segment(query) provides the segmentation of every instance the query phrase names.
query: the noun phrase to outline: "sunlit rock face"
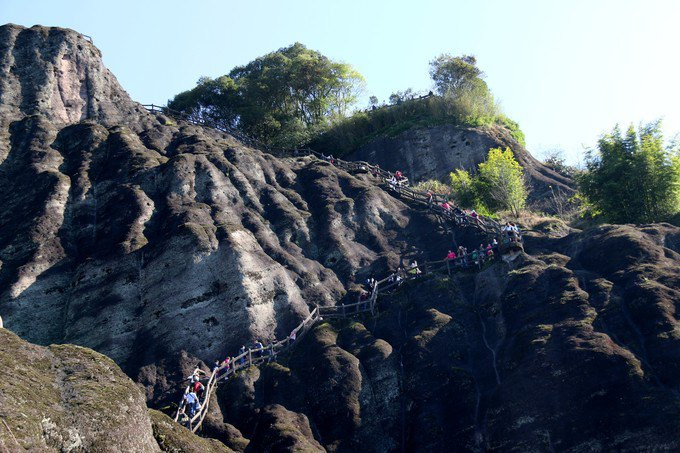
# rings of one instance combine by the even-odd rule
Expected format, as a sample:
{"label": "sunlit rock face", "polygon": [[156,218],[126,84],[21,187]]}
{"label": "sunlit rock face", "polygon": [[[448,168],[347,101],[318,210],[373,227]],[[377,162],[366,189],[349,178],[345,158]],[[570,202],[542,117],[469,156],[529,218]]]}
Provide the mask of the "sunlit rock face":
{"label": "sunlit rock face", "polygon": [[425,219],[412,219],[405,205],[371,184],[325,164],[312,163],[309,158],[281,160],[244,147],[229,138],[189,126],[179,128],[160,124],[138,134],[123,126],[107,127],[86,123],[59,128],[41,116],[31,116],[11,124],[11,147],[0,177],[3,230],[0,237],[2,249],[2,312],[8,324],[19,334],[40,343],[69,341],[94,347],[122,363],[151,360],[182,348],[206,359],[253,337],[267,339],[286,334],[315,305],[335,304],[355,280],[397,264],[407,238],[415,238]]}
{"label": "sunlit rock face", "polygon": [[9,326],[21,336],[39,343],[71,342],[90,346],[108,355],[130,371],[183,350],[207,360],[237,349],[244,341],[282,337],[316,305],[336,304],[358,279],[396,266],[407,245],[431,220],[409,214],[408,207],[376,187],[366,174],[361,179],[310,158],[279,158],[245,147],[226,134],[150,115],[130,100],[101,62],[98,50],[78,34],[69,30],[7,26],[2,28],[5,68],[14,75],[3,79],[2,107],[7,113],[5,157],[0,165],[0,223],[0,312]]}
{"label": "sunlit rock face", "polygon": [[112,360],[90,349],[71,345],[54,345],[43,347],[28,343],[6,329],[0,329],[0,414],[2,418],[2,432],[0,439],[1,451],[16,452],[160,452],[175,451],[211,453],[232,451],[219,441],[200,438],[159,412],[147,408],[143,392]]}
{"label": "sunlit rock face", "polygon": [[137,386],[108,358],[91,350],[71,345],[56,345],[42,347],[27,343],[6,329],[0,329],[0,412],[3,422],[3,432],[0,442],[4,451],[64,452],[69,451],[100,451],[121,452],[125,451],[154,452],[161,451],[154,437],[143,394]]}
{"label": "sunlit rock face", "polygon": [[[152,407],[166,407],[180,397],[183,379],[199,364],[232,354],[246,341],[281,338],[315,307],[356,300],[357,283],[371,275],[380,276],[409,259],[440,260],[456,242],[473,247],[483,240],[468,231],[446,231],[433,217],[379,188],[370,174],[354,175],[308,157],[277,157],[245,146],[226,134],[150,114],[129,99],[101,63],[98,51],[78,33],[61,29],[0,27],[0,207],[0,315],[5,326],[24,338],[43,345],[68,342],[88,346],[111,357],[144,388],[141,394],[102,356],[70,347],[38,348],[7,332],[0,343],[5,383],[27,377],[46,387],[45,393],[10,385],[0,392],[0,416],[16,412],[17,405],[53,411],[39,431],[18,440],[63,451],[70,448],[74,422],[86,425],[77,433],[82,442],[109,442],[117,432],[131,440],[132,451],[180,448],[184,451],[227,451],[217,442],[201,443],[160,413],[142,414],[137,406],[143,396]],[[238,451],[569,451],[678,450],[679,371],[680,228],[664,224],[641,226],[604,226],[579,233],[564,226],[525,233],[525,253],[480,271],[428,276],[380,298],[376,315],[319,324],[277,363],[247,370],[218,389],[201,432]],[[86,398],[107,414],[122,392],[135,426],[127,418],[107,420],[63,416],[72,391],[57,368],[88,384]],[[483,157],[482,149],[509,141],[494,132],[435,130],[409,133],[433,149],[448,140],[477,149],[462,166],[468,167]],[[375,154],[356,156],[425,177],[438,177],[441,166],[460,163],[455,158],[398,152],[389,159],[376,148]],[[559,179],[536,166],[513,147],[538,188]]]}
{"label": "sunlit rock face", "polygon": [[54,124],[72,124],[88,118],[107,125],[120,124],[134,118],[140,113],[140,106],[131,100],[110,71],[103,65],[100,51],[82,35],[72,30],[53,27],[36,26],[29,28],[9,24],[0,27],[0,106],[3,123],[29,115],[40,114]]}

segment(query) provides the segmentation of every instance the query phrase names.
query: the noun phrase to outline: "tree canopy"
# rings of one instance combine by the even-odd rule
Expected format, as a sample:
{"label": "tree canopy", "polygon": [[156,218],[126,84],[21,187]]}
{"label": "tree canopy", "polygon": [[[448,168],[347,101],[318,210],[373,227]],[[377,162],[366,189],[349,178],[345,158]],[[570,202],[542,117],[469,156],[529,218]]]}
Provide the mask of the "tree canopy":
{"label": "tree canopy", "polygon": [[458,57],[454,57],[448,54],[442,54],[430,62],[430,75],[435,85],[437,92],[441,95],[445,95],[448,93],[459,93],[473,88],[483,75],[482,71],[476,66],[477,62],[475,57],[465,55]]}
{"label": "tree canopy", "polygon": [[506,209],[517,215],[526,206],[527,190],[522,168],[515,159],[512,151],[508,147],[504,150],[494,148],[489,150],[487,160],[478,165],[481,192],[486,205],[493,210]]}
{"label": "tree canopy", "polygon": [[486,212],[505,210],[511,211],[514,215],[518,215],[525,206],[527,197],[527,191],[522,166],[515,160],[513,152],[509,149],[491,148],[488,153],[487,160],[478,165],[478,173],[474,176],[470,175],[466,170],[458,169],[450,174],[450,183],[456,202],[465,207],[471,207]]}
{"label": "tree canopy", "polygon": [[170,108],[182,111],[200,119],[207,119],[226,126],[237,127],[246,133],[253,135],[267,143],[288,146],[297,145],[296,141],[304,142],[315,127],[322,126],[337,117],[344,117],[355,102],[364,85],[363,77],[350,65],[333,61],[316,51],[308,49],[300,42],[258,58],[244,66],[235,67],[228,74],[215,79],[201,78],[194,89],[179,94],[167,104]]}
{"label": "tree canopy", "polygon": [[608,221],[619,223],[644,223],[665,220],[680,211],[680,156],[676,147],[664,147],[660,121],[640,126],[637,132],[631,125],[624,135],[618,126],[610,133],[601,137],[595,150],[590,150],[586,157],[586,171],[579,178],[580,189],[587,200],[594,208],[594,212],[601,215]]}
{"label": "tree canopy", "polygon": [[467,116],[475,118],[496,118],[499,114],[499,110],[492,94],[483,78],[484,74],[477,66],[477,59],[473,56],[466,55],[454,57],[449,54],[443,54],[430,61],[430,68],[429,72],[434,84],[436,92],[443,97],[459,111],[464,112]]}

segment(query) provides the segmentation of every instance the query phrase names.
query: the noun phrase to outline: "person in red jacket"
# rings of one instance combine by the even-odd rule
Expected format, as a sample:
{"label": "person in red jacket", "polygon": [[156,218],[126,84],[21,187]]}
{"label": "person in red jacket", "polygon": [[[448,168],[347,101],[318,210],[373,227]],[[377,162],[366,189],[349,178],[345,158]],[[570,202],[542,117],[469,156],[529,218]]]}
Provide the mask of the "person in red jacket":
{"label": "person in red jacket", "polygon": [[195,381],[197,382],[194,382],[192,390],[196,395],[200,397],[204,392],[205,390],[205,386],[199,381]]}

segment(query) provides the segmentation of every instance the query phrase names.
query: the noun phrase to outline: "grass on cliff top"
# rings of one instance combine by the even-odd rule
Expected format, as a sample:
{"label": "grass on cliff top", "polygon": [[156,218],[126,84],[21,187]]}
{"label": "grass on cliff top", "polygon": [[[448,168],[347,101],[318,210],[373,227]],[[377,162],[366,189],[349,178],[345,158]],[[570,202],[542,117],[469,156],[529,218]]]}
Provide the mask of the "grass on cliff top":
{"label": "grass on cliff top", "polygon": [[360,111],[349,117],[336,122],[309,143],[309,146],[319,151],[341,157],[380,137],[394,137],[405,131],[416,127],[421,128],[450,124],[463,127],[476,127],[498,125],[506,128],[520,144],[525,145],[525,137],[518,124],[499,112],[497,107],[479,104],[474,100],[464,100],[452,99],[439,96],[432,96],[422,99],[416,99],[374,110]]}

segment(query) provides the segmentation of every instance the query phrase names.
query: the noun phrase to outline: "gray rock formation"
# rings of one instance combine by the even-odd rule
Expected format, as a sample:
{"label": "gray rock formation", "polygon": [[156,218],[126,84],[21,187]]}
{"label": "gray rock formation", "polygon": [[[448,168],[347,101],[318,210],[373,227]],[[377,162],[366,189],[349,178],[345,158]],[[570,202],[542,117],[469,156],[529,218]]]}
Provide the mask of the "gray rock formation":
{"label": "gray rock formation", "polygon": [[0,27],[0,163],[5,158],[8,151],[8,128],[10,123],[27,115],[41,115],[57,127],[90,119],[106,126],[121,124],[135,125],[140,122],[149,121],[151,117],[146,115],[143,107],[132,101],[111,72],[103,65],[99,49],[77,32],[63,28],[35,26],[30,28],[9,24]]}
{"label": "gray rock formation", "polygon": [[518,161],[525,170],[531,190],[530,200],[541,205],[541,200],[550,195],[550,186],[569,194],[574,193],[574,184],[572,180],[553,171],[538,161],[519,143],[512,137],[508,130],[500,126],[472,128],[463,128],[451,125],[441,125],[427,128],[412,128],[394,137],[382,137],[370,142],[347,157],[353,160],[363,160],[379,164],[382,168],[393,171],[398,170],[404,171],[415,182],[430,179],[448,180],[448,174],[458,167],[475,173],[478,164],[486,160],[489,148],[511,148]]}
{"label": "gray rock formation", "polygon": [[406,285],[396,295],[380,299],[380,316],[318,325],[297,347],[290,360],[236,377],[220,390],[219,423],[232,425],[261,446],[263,412],[276,405],[306,416],[327,451],[612,451],[673,451],[680,448],[678,437],[680,407],[680,343],[678,309],[680,278],[675,270],[680,264],[680,228],[662,224],[642,227],[607,226],[558,238],[536,234],[526,237],[526,245],[536,256],[521,255],[512,263],[498,262],[479,273],[433,276]]}
{"label": "gray rock formation", "polygon": [[54,124],[70,124],[89,119],[108,126],[127,123],[139,116],[143,109],[131,99],[118,83],[114,75],[103,65],[100,50],[76,31],[61,28],[36,26],[29,28],[9,24],[0,27],[0,116],[4,122],[19,119],[25,115],[40,114]]}
{"label": "gray rock formation", "polygon": [[[11,118],[27,114],[9,125],[7,157],[0,164],[0,263],[0,312],[14,332],[38,344],[69,342],[89,346],[110,356],[130,372],[184,350],[210,361],[254,338],[267,339],[284,336],[315,305],[336,304],[356,280],[397,265],[401,252],[426,240],[415,233],[430,220],[411,216],[408,207],[368,182],[325,164],[315,164],[309,159],[280,159],[243,146],[226,134],[140,113],[101,64],[98,51],[73,31],[5,26],[6,60],[13,58],[16,76],[3,81],[2,106]],[[74,73],[54,68],[66,56],[77,66],[76,74],[91,74],[98,82],[82,82],[89,90],[76,90],[85,102],[63,102],[64,96],[51,96]],[[35,64],[17,57],[23,54],[40,55]],[[24,99],[43,99],[37,107]]]}
{"label": "gray rock formation", "polygon": [[199,128],[162,126],[135,135],[129,128],[81,124],[58,129],[43,117],[32,116],[11,125],[11,148],[0,175],[3,229],[0,240],[1,311],[14,331],[38,343],[71,342],[95,347],[124,365],[133,357],[148,361],[185,348],[200,357],[211,358],[252,337],[270,338],[283,335],[314,304],[335,304],[353,281],[369,272],[397,263],[401,236],[414,236],[419,222],[408,221],[407,207],[368,183],[327,165],[310,165],[309,159],[279,160]]}
{"label": "gray rock formation", "polygon": [[[145,410],[144,398],[157,408],[179,399],[182,380],[197,363],[232,354],[244,341],[285,336],[313,306],[356,300],[356,282],[397,266],[403,257],[441,259],[452,240],[433,218],[376,187],[370,175],[354,175],[309,158],[278,158],[244,146],[228,135],[138,111],[102,66],[98,54],[75,31],[7,26],[0,31],[4,75],[12,73],[12,58],[23,72],[0,79],[3,143],[0,176],[0,310],[6,326],[23,337],[42,344],[69,342],[90,346],[110,356],[143,386],[145,395],[103,355],[75,346],[38,347],[0,329],[0,416],[10,428],[0,427],[1,446],[39,451],[120,451],[122,444],[132,451],[347,451],[544,450],[548,451],[677,450],[680,377],[679,294],[680,230],[669,225],[600,227],[582,233],[545,225],[525,237],[526,252],[510,263],[497,262],[481,272],[428,277],[380,300],[378,316],[318,324],[281,362],[245,370],[214,393],[202,432],[227,446],[196,438],[162,414]],[[400,168],[419,177],[439,177],[456,165],[473,166],[491,146],[510,145],[536,185],[567,184],[536,163],[501,130],[461,130],[444,127],[404,132],[401,152],[387,144],[360,158],[379,161],[384,168]],[[471,246],[480,238],[456,231],[456,238]],[[92,71],[97,81],[76,84]]]}

